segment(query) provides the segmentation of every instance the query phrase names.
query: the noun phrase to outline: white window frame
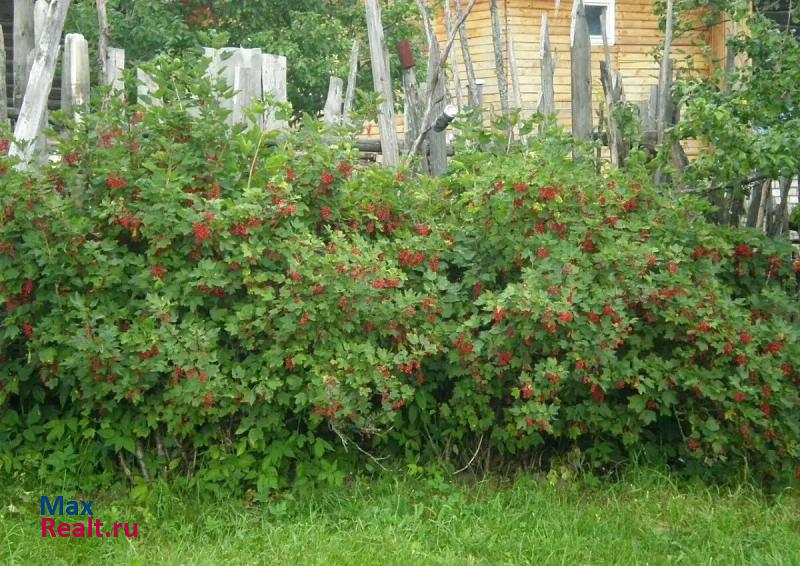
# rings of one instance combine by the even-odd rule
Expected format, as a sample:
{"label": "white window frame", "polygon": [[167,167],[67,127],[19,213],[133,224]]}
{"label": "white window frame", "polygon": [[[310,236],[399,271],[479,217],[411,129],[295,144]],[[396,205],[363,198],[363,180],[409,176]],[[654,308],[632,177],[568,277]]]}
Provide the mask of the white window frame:
{"label": "white window frame", "polygon": [[[598,6],[606,8],[606,21],[605,23],[607,39],[609,47],[615,45],[616,37],[616,0],[584,0],[584,6]],[[602,36],[596,35],[590,35],[591,46],[603,46]]]}

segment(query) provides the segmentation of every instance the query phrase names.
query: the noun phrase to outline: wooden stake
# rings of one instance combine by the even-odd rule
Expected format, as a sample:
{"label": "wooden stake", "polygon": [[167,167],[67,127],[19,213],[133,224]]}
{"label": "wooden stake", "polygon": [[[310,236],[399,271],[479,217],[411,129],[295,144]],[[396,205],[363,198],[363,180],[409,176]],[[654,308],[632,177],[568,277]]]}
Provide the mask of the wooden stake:
{"label": "wooden stake", "polygon": [[124,91],[124,80],[123,73],[125,66],[125,50],[120,48],[108,47],[108,57],[105,71],[107,84],[111,86],[113,91],[119,92]]}
{"label": "wooden stake", "polygon": [[601,18],[601,31],[604,50],[604,60],[600,65],[601,82],[603,87],[607,112],[607,124],[608,144],[611,161],[614,165],[622,166],[626,157],[627,149],[623,137],[623,130],[617,119],[617,109],[624,98],[622,83],[622,79],[613,67],[605,29],[605,14]]}
{"label": "wooden stake", "polygon": [[456,17],[457,21],[462,21],[461,25],[457,26],[463,61],[467,78],[469,104],[472,109],[479,109],[482,104],[478,86],[472,62],[466,29],[463,16],[463,10],[461,0],[455,0]]}
{"label": "wooden stake", "polygon": [[666,27],[664,45],[660,70],[657,113],[657,140],[658,144],[663,144],[669,113],[669,103],[670,91],[671,67],[670,54],[673,31],[673,0],[667,0]]}
{"label": "wooden stake", "polygon": [[[446,105],[445,96],[445,85],[444,68],[440,65],[441,55],[438,42],[435,38],[430,46],[430,51],[428,65],[428,88],[434,88],[431,97],[433,101],[432,110],[424,124],[424,128],[432,128],[428,131],[429,149],[429,168],[431,176],[441,176],[447,171],[446,131],[437,132],[432,129],[433,121],[442,114]],[[436,73],[440,75],[434,79]]]}
{"label": "wooden stake", "polygon": [[593,135],[592,106],[591,47],[588,27],[583,0],[574,0],[571,33],[571,80],[572,102],[572,132],[576,139],[584,141],[590,141]]}
{"label": "wooden stake", "polygon": [[18,108],[25,93],[30,69],[29,57],[34,51],[34,0],[14,0],[13,59],[13,74],[14,78],[13,103]]}
{"label": "wooden stake", "polygon": [[324,109],[324,122],[328,127],[338,125],[341,121],[342,114],[343,94],[344,83],[342,79],[337,77],[330,77],[327,97]]}
{"label": "wooden stake", "polygon": [[0,127],[6,126],[8,123],[8,103],[7,96],[6,73],[6,55],[3,29],[0,25]]}
{"label": "wooden stake", "polygon": [[523,105],[522,99],[521,88],[518,70],[518,65],[516,57],[514,40],[512,30],[508,28],[508,51],[511,80],[512,90],[512,102],[514,108],[521,110]]}
{"label": "wooden stake", "polygon": [[98,53],[98,59],[100,66],[100,71],[101,85],[106,86],[112,84],[112,80],[108,68],[110,54],[109,50],[110,34],[107,16],[106,4],[106,0],[96,0],[99,26]]}
{"label": "wooden stake", "polygon": [[[269,97],[278,102],[287,102],[287,60],[285,56],[281,56],[269,54],[262,54],[262,89],[264,97]],[[280,120],[276,118],[276,111],[272,108],[268,108],[264,118],[264,129],[268,131],[287,128],[289,123],[285,120]]]}
{"label": "wooden stake", "polygon": [[46,20],[42,34],[42,40],[35,51],[35,55],[15,129],[14,136],[17,141],[11,148],[11,155],[19,157],[25,167],[33,155],[34,147],[30,142],[36,140],[40,132],[55,69],[57,55],[70,0],[52,0],[49,5]]}
{"label": "wooden stake", "polygon": [[355,98],[359,59],[360,55],[360,41],[358,39],[354,40],[351,52],[348,79],[343,106],[343,115],[345,120],[349,123],[354,103]]}
{"label": "wooden stake", "polygon": [[[457,50],[451,50],[450,59],[450,63],[453,75],[453,79],[456,103],[457,109],[461,110],[463,101],[463,97],[460,74],[459,64],[457,54]],[[453,31],[453,24],[450,0],[445,0],[445,22],[448,36],[452,35]]]}
{"label": "wooden stake", "polygon": [[545,117],[544,126],[548,123],[551,115],[555,113],[555,103],[554,82],[555,62],[552,54],[549,33],[548,18],[546,13],[541,16],[540,51],[541,92],[538,109]]}
{"label": "wooden stake", "polygon": [[88,104],[90,88],[89,77],[89,62],[88,43],[82,34],[66,34],[65,41],[62,75],[61,100],[61,109],[67,113],[74,113],[76,108]]}
{"label": "wooden stake", "polygon": [[509,115],[508,91],[505,66],[505,57],[503,44],[501,24],[497,0],[490,0],[490,10],[492,22],[493,36],[493,41],[495,60],[495,67],[502,114],[507,118]]}
{"label": "wooden stake", "polygon": [[374,88],[381,98],[381,102],[379,110],[379,124],[382,149],[383,163],[392,166],[399,164],[399,150],[394,117],[394,106],[390,71],[386,63],[386,53],[380,5],[378,0],[366,0],[365,3],[370,51]]}

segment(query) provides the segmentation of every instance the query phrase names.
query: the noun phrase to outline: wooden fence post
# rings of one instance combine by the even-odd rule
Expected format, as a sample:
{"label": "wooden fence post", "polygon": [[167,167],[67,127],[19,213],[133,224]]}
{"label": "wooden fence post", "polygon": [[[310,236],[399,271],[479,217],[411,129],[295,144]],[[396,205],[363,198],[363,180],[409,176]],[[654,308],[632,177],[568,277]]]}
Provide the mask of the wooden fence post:
{"label": "wooden fence post", "polygon": [[508,91],[505,66],[505,56],[503,47],[501,21],[497,4],[497,0],[490,0],[490,9],[492,22],[494,54],[495,58],[495,67],[502,114],[505,118],[509,116],[509,110]]}
{"label": "wooden fence post", "polygon": [[623,136],[623,129],[618,119],[618,109],[624,101],[624,94],[621,76],[616,71],[613,67],[605,29],[605,15],[601,19],[602,38],[604,51],[604,60],[600,64],[600,76],[605,98],[607,113],[607,128],[608,144],[611,161],[614,165],[622,166],[626,157],[627,149]]}
{"label": "wooden fence post", "polygon": [[6,72],[6,55],[3,29],[0,25],[0,127],[8,125],[8,104],[7,95]]}
{"label": "wooden fence post", "polygon": [[384,33],[382,22],[379,0],[366,0],[365,2],[371,62],[374,88],[381,98],[381,102],[379,110],[379,122],[383,163],[392,166],[399,164],[399,149],[395,125],[391,77],[386,63]]}
{"label": "wooden fence post", "polygon": [[360,43],[357,38],[353,43],[350,59],[347,85],[343,105],[343,115],[346,122],[350,123],[351,116],[355,99],[358,68],[360,53]]}
{"label": "wooden fence post", "polygon": [[34,51],[34,0],[14,0],[13,53],[13,74],[14,78],[13,105],[19,107],[26,90],[27,82],[30,71],[30,56]]}
{"label": "wooden fence post", "polygon": [[72,113],[76,115],[76,108],[88,104],[90,88],[89,79],[89,62],[88,43],[82,34],[67,34],[65,38],[62,76],[61,99],[61,109],[67,113]]}
{"label": "wooden fence post", "polygon": [[406,151],[410,151],[421,130],[420,99],[420,93],[416,78],[414,56],[408,41],[403,41],[397,44],[398,55],[402,71],[404,95],[405,139],[405,146]]}
{"label": "wooden fence post", "polygon": [[[431,44],[428,65],[428,86],[434,85],[432,109],[428,124],[423,124],[425,128],[430,128],[427,135],[429,142],[429,162],[430,174],[435,177],[443,175],[447,169],[446,131],[436,132],[433,128],[433,123],[442,113],[446,105],[445,96],[445,83],[444,70],[440,65],[441,55],[438,41],[434,38]],[[434,78],[437,73],[439,74],[438,80]]]}
{"label": "wooden fence post", "polygon": [[113,79],[110,75],[108,67],[111,55],[109,50],[110,36],[106,5],[106,0],[96,0],[98,16],[99,31],[98,46],[98,59],[100,66],[100,75],[101,85],[105,86],[113,84]]}
{"label": "wooden fence post", "polygon": [[[283,56],[268,54],[262,54],[262,86],[263,94],[278,102],[287,102],[287,59]],[[268,108],[264,120],[264,129],[268,131],[287,128],[288,124],[286,120],[280,120],[276,118],[276,112],[273,108]]]}
{"label": "wooden fence post", "polygon": [[[467,75],[467,93],[469,96],[469,105],[476,110],[481,107],[483,101],[479,93],[478,81],[475,77],[475,67],[472,66],[472,56],[469,50],[469,40],[467,37],[466,23],[462,23],[458,28],[458,39],[461,45],[461,57],[464,61],[464,71]],[[464,9],[461,5],[461,0],[455,0],[456,12],[456,21],[460,21],[464,14]]]}
{"label": "wooden fence post", "polygon": [[[450,63],[452,71],[456,104],[459,111],[462,109],[463,99],[459,64],[457,54],[457,50],[452,49],[450,55]],[[445,26],[448,37],[453,33],[454,24],[452,18],[451,5],[450,0],[445,0]]]}
{"label": "wooden fence post", "polygon": [[555,113],[555,104],[554,81],[555,63],[552,55],[547,14],[546,13],[541,16],[540,49],[540,59],[541,91],[538,108],[538,111],[545,116],[545,121],[542,126],[546,126],[550,119],[550,116]]}
{"label": "wooden fence post", "polygon": [[341,124],[343,101],[343,93],[344,83],[342,79],[338,77],[330,77],[329,83],[329,87],[323,114],[324,122],[328,127]]}
{"label": "wooden fence post", "polygon": [[70,0],[52,0],[48,7],[47,15],[42,34],[42,40],[37,47],[15,129],[14,136],[17,141],[11,148],[10,154],[20,158],[24,165],[28,163],[35,149],[32,143],[39,135],[55,70],[56,60],[67,12],[70,4]]}
{"label": "wooden fence post", "polygon": [[574,0],[571,29],[571,82],[572,104],[572,132],[576,139],[584,141],[590,141],[593,135],[592,106],[591,47],[588,27],[583,0]]}
{"label": "wooden fence post", "polygon": [[514,108],[521,110],[523,105],[520,81],[514,41],[511,29],[508,29],[508,52],[511,81],[512,103]]}
{"label": "wooden fence post", "polygon": [[121,48],[107,47],[108,58],[106,64],[106,84],[111,86],[113,91],[124,91],[125,87],[123,73],[125,66],[125,50]]}
{"label": "wooden fence post", "polygon": [[[162,106],[162,101],[156,98],[155,95],[158,89],[158,85],[147,72],[137,67],[137,94],[140,104],[148,104],[157,107]],[[144,102],[142,98],[143,96],[151,97],[151,101]]]}

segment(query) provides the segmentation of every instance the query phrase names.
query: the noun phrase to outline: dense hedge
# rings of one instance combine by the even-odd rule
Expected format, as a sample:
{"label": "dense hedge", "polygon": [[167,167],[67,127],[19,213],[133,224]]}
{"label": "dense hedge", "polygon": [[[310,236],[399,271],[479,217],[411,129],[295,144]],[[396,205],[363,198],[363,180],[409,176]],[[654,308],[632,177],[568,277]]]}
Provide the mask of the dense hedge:
{"label": "dense hedge", "polygon": [[281,139],[227,128],[212,100],[175,99],[164,82],[165,106],[145,109],[112,102],[59,138],[62,159],[33,174],[19,171],[3,156],[0,189],[0,292],[5,302],[0,333],[0,470],[26,472],[50,481],[90,487],[132,474],[181,476],[193,471],[205,486],[224,490],[250,484],[263,494],[294,481],[339,481],[352,470],[376,468],[381,457],[416,465],[439,459],[461,466],[480,442],[495,457],[523,461],[578,449],[592,463],[607,465],[645,451],[699,473],[750,469],[773,478],[793,478],[800,462],[800,348],[796,283],[788,248],[754,233],[706,224],[701,199],[658,195],[644,166],[597,171],[590,156],[574,162],[572,141],[556,131],[508,154],[464,148],[445,179],[403,176],[379,166],[358,164],[349,144],[328,144],[311,120],[300,133]]}

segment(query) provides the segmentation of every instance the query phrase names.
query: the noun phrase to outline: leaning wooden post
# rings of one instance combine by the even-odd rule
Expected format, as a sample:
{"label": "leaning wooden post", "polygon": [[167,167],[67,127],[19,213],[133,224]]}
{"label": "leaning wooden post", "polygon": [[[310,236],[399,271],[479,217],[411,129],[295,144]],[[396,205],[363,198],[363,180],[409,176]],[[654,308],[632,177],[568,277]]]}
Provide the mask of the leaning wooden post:
{"label": "leaning wooden post", "polygon": [[571,82],[572,104],[572,133],[578,140],[591,141],[593,133],[592,110],[591,48],[590,39],[583,0],[574,0],[571,30]]}
{"label": "leaning wooden post", "polygon": [[6,55],[3,29],[0,25],[0,128],[8,124],[8,103],[7,96],[6,73]]}
{"label": "leaning wooden post", "polygon": [[349,67],[348,80],[343,105],[343,114],[345,121],[349,123],[353,108],[355,98],[357,77],[360,52],[360,41],[357,39],[354,40],[351,52]]}
{"label": "leaning wooden post", "polygon": [[[287,60],[285,56],[281,56],[269,54],[262,54],[262,83],[263,95],[272,99],[278,102],[287,102]],[[264,118],[264,129],[268,131],[279,129],[285,129],[289,126],[287,121],[277,119],[275,109],[268,109]]]}
{"label": "leaning wooden post", "polygon": [[379,122],[383,163],[392,166],[399,164],[399,149],[394,117],[394,105],[390,72],[386,64],[384,35],[379,0],[365,0],[370,53],[373,79],[375,91],[381,96],[381,103],[379,109]]}
{"label": "leaning wooden post", "polygon": [[622,166],[626,157],[626,148],[624,140],[622,127],[618,120],[617,109],[623,100],[624,96],[621,76],[617,73],[613,67],[605,29],[605,15],[601,19],[602,38],[604,50],[604,60],[600,64],[600,75],[605,97],[607,112],[607,126],[608,144],[611,161],[614,165]]}
{"label": "leaning wooden post", "polygon": [[13,100],[14,106],[19,107],[26,90],[27,83],[30,72],[30,64],[29,57],[35,50],[34,33],[34,0],[14,0],[13,52],[13,75],[14,79]]}
{"label": "leaning wooden post", "polygon": [[521,110],[523,105],[522,98],[520,81],[518,69],[518,64],[516,58],[515,45],[511,28],[508,31],[508,51],[511,80],[512,103],[514,108]]}
{"label": "leaning wooden post", "polygon": [[493,42],[495,61],[495,67],[502,114],[505,118],[509,116],[509,110],[508,91],[505,66],[505,57],[502,38],[502,32],[499,11],[497,4],[497,0],[490,0],[490,6],[493,34]]}
{"label": "leaning wooden post", "polygon": [[[458,29],[459,38],[463,61],[467,78],[468,87],[469,105],[474,109],[481,108],[482,102],[479,92],[479,88],[473,67],[466,29],[466,24],[462,22]],[[461,21],[463,17],[463,8],[460,0],[455,0],[456,20]]]}
{"label": "leaning wooden post", "polygon": [[551,115],[555,113],[555,103],[554,82],[555,62],[552,55],[547,14],[543,14],[541,20],[540,45],[540,62],[541,84],[541,93],[538,107],[538,111],[545,116],[545,120],[542,126],[545,127],[550,120]]}
{"label": "leaning wooden post", "polygon": [[[460,110],[462,106],[463,98],[460,74],[460,70],[457,55],[457,50],[451,50],[449,58],[453,76],[454,92],[457,108]],[[445,2],[445,25],[448,38],[453,32],[453,23],[450,2],[451,1],[447,0]]]}
{"label": "leaning wooden post", "polygon": [[11,155],[19,157],[24,165],[28,163],[33,154],[34,146],[30,143],[38,137],[52,82],[62,33],[70,0],[52,0],[49,6],[40,44],[36,48],[35,55],[15,129],[14,134],[16,141],[11,149]]}
{"label": "leaning wooden post", "polygon": [[77,108],[88,104],[90,88],[89,79],[89,62],[88,43],[82,34],[67,34],[65,38],[62,76],[61,107],[64,112],[73,114],[77,117]]}
{"label": "leaning wooden post", "polygon": [[344,84],[343,79],[336,77],[330,77],[328,92],[323,114],[324,122],[327,126],[334,126],[341,123],[343,98],[342,100]]}
{"label": "leaning wooden post", "polygon": [[101,84],[105,86],[112,84],[112,79],[110,76],[108,67],[110,54],[109,50],[110,36],[106,5],[106,0],[96,0],[97,6],[99,28],[98,49],[98,59],[100,67],[100,72]]}

